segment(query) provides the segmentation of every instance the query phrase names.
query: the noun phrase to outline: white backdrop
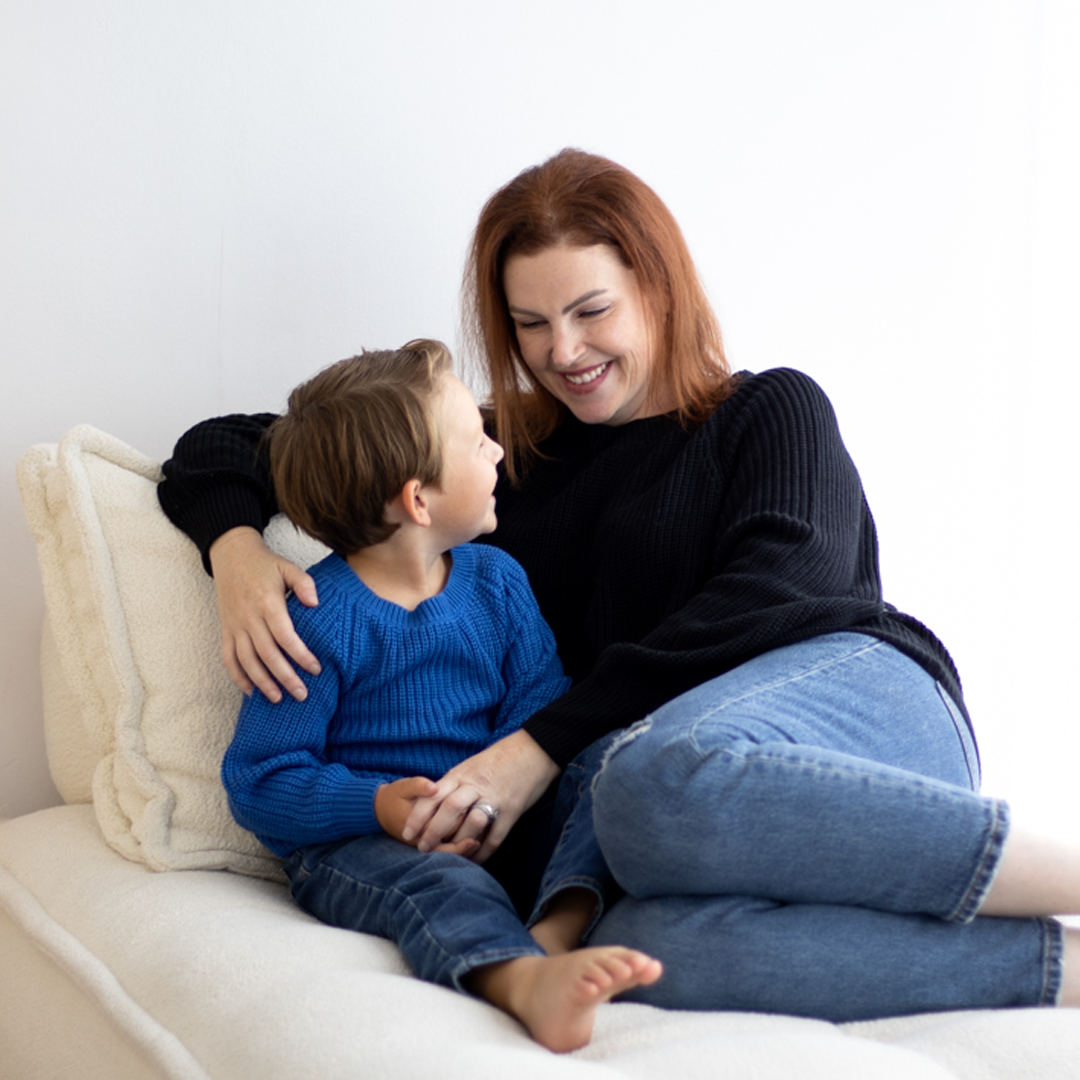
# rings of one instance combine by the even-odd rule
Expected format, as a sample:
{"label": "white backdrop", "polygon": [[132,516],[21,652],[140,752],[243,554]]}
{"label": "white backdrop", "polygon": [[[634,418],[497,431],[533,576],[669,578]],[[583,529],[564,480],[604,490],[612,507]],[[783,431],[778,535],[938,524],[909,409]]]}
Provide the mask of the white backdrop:
{"label": "white backdrop", "polygon": [[619,159],[656,188],[678,216],[720,314],[735,367],[800,366],[831,393],[879,523],[886,597],[931,625],[947,641],[961,669],[982,745],[987,786],[1036,819],[1064,828],[1073,812],[1080,709],[1073,688],[1079,644],[1077,395],[1080,390],[1080,6],[1073,0],[671,0],[667,2],[446,0],[5,0],[0,12],[0,543],[5,579],[0,641],[4,704],[0,730],[0,817],[57,802],[45,768],[36,649],[43,609],[34,553],[13,482],[17,454],[87,421],[161,458],[184,428],[210,414],[280,408],[290,386],[333,359],[425,334],[456,343],[459,276],[471,226],[485,196],[516,172],[568,144]]}

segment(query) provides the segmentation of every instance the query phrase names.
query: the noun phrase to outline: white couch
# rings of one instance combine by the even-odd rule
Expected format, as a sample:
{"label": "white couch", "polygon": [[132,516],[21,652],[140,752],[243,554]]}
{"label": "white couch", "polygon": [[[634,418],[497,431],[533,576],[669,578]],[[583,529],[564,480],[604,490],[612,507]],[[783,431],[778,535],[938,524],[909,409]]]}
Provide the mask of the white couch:
{"label": "white couch", "polygon": [[[323,926],[292,906],[275,860],[230,820],[216,773],[238,702],[219,662],[213,591],[192,545],[165,521],[155,499],[158,464],[97,430],[79,426],[56,445],[32,447],[19,462],[19,478],[28,521],[37,541],[48,612],[42,647],[46,736],[53,777],[67,804],[0,824],[0,1076],[4,1080],[170,1078],[177,1080],[288,1080],[378,1077],[435,1080],[681,1078],[932,1080],[1072,1080],[1080,1075],[1080,1010],[1031,1009],[933,1014],[846,1025],[767,1015],[670,1012],[624,1002],[602,1006],[591,1046],[561,1058],[536,1046],[516,1023],[492,1007],[412,978],[395,947],[384,941]],[[320,551],[278,522],[275,543],[310,563]]]}

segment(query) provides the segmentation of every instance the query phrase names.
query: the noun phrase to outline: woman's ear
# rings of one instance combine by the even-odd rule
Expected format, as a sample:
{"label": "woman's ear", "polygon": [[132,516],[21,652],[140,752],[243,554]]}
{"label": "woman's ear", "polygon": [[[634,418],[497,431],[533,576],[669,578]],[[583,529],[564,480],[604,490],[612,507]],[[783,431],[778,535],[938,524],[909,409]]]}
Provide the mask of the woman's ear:
{"label": "woman's ear", "polygon": [[425,490],[418,479],[408,480],[397,496],[387,505],[387,516],[389,520],[403,524],[409,522],[425,528],[431,525],[430,509]]}

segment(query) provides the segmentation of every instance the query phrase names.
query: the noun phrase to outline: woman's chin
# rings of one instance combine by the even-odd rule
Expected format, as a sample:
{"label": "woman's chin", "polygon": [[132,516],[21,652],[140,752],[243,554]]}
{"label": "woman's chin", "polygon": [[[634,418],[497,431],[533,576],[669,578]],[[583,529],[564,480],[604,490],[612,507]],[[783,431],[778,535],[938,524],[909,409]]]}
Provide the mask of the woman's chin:
{"label": "woman's chin", "polygon": [[599,387],[594,391],[582,393],[564,389],[557,395],[559,399],[579,421],[588,424],[601,424],[610,423],[617,412],[618,402],[614,400],[615,395],[607,392],[607,387]]}
{"label": "woman's chin", "polygon": [[642,405],[614,399],[611,394],[591,396],[577,396],[568,400],[565,395],[560,398],[579,422],[587,424],[599,424],[618,426],[651,414],[644,409]]}

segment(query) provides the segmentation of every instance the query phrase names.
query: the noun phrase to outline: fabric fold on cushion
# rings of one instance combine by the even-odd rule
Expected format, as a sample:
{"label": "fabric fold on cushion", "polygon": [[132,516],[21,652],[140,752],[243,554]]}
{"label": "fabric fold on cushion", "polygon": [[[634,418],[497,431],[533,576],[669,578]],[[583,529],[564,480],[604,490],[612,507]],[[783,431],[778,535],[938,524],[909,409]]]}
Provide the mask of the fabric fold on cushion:
{"label": "fabric fold on cushion", "polygon": [[[19,459],[18,476],[26,516],[37,544],[51,632],[63,686],[56,694],[65,704],[49,742],[80,746],[78,757],[55,778],[64,798],[75,802],[91,790],[97,820],[109,844],[126,857],[157,869],[224,869],[273,878],[280,877],[280,862],[231,818],[219,776],[220,761],[231,737],[241,697],[222,666],[215,593],[194,545],[165,518],[156,499],[161,465],[117,439],[86,424],[70,430],[58,444],[32,447]],[[324,556],[327,550],[280,518],[272,523],[266,537],[275,549],[305,567]]]}

